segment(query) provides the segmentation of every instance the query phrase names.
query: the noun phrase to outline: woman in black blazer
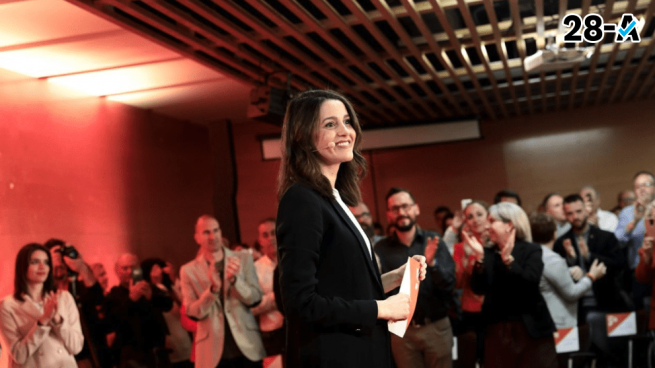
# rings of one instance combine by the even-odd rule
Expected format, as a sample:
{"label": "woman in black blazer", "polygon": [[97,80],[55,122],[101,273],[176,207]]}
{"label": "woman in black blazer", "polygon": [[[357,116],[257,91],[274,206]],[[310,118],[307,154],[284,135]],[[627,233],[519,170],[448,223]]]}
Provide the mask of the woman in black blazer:
{"label": "woman in black blazer", "polygon": [[491,248],[483,248],[475,238],[463,234],[469,244],[478,256],[471,283],[474,292],[486,296],[482,308],[483,318],[487,325],[484,362],[485,368],[506,367],[540,367],[557,368],[557,362],[553,334],[555,327],[539,288],[539,284],[543,270],[542,251],[539,245],[531,243],[531,232],[528,218],[524,211],[515,204],[503,202],[489,208],[489,237],[495,246]]}
{"label": "woman in black blazer", "polygon": [[[286,367],[392,367],[387,320],[402,320],[407,318],[409,311],[409,298],[403,294],[395,295],[385,300],[385,292],[398,287],[404,272],[404,267],[380,276],[369,240],[347,207],[356,205],[361,199],[358,183],[366,171],[366,162],[359,150],[361,130],[354,111],[348,101],[335,91],[305,91],[289,103],[282,131],[282,146],[283,154],[279,178],[279,205],[277,219],[278,254],[283,308],[287,321]],[[425,258],[418,256],[422,264],[421,279],[425,276]]]}

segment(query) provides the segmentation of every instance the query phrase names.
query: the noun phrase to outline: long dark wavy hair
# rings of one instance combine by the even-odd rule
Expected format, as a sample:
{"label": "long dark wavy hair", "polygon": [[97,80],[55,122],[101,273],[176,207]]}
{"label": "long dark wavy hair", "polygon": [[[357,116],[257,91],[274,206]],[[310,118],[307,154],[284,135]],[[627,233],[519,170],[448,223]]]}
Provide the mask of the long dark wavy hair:
{"label": "long dark wavy hair", "polygon": [[51,291],[54,291],[54,285],[51,254],[43,245],[36,243],[29,243],[22,247],[17,254],[15,265],[14,288],[14,298],[20,301],[24,301],[23,294],[27,292],[27,273],[31,257],[34,252],[40,250],[47,253],[49,269],[47,278],[44,283],[42,292],[42,296]]}
{"label": "long dark wavy hair", "polygon": [[281,144],[282,154],[281,164],[278,179],[278,200],[280,200],[286,191],[295,183],[303,184],[313,189],[326,198],[334,198],[332,188],[328,179],[322,174],[319,158],[319,153],[315,151],[314,138],[318,129],[318,122],[321,105],[328,100],[337,100],[343,103],[347,111],[356,134],[353,150],[353,159],[340,165],[335,185],[344,203],[350,206],[354,206],[361,202],[360,181],[365,175],[367,170],[366,159],[361,155],[360,147],[362,139],[361,128],[356,114],[352,106],[346,98],[337,92],[329,90],[310,90],[302,93],[289,102],[284,119]]}

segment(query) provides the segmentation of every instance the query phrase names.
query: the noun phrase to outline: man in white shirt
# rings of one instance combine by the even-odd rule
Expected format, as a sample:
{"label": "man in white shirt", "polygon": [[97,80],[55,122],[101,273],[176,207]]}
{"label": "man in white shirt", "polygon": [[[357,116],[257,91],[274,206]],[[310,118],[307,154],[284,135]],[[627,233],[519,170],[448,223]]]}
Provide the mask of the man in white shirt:
{"label": "man in white shirt", "polygon": [[277,266],[277,242],[275,228],[276,220],[273,218],[267,218],[259,223],[258,228],[258,236],[257,241],[261,248],[263,254],[255,263],[256,272],[263,295],[261,303],[255,307],[251,309],[253,315],[258,316],[263,343],[268,356],[264,359],[264,366],[268,368],[282,368],[282,359],[281,354],[284,347],[285,338],[284,323],[284,317],[280,312],[275,299],[274,286],[274,273]]}
{"label": "man in white shirt", "polygon": [[579,194],[584,200],[590,215],[588,219],[588,222],[598,227],[602,230],[613,232],[615,231],[619,221],[617,216],[611,212],[603,210],[600,207],[601,202],[600,195],[596,189],[590,185],[582,187]]}

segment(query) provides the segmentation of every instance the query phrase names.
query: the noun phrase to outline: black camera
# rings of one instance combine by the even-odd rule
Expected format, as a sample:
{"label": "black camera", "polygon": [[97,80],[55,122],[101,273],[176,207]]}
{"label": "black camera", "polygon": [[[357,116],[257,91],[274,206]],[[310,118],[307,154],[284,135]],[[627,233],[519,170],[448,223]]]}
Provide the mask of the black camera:
{"label": "black camera", "polygon": [[56,251],[60,253],[62,256],[67,257],[71,259],[76,259],[80,256],[76,248],[72,245],[64,245],[57,249]]}

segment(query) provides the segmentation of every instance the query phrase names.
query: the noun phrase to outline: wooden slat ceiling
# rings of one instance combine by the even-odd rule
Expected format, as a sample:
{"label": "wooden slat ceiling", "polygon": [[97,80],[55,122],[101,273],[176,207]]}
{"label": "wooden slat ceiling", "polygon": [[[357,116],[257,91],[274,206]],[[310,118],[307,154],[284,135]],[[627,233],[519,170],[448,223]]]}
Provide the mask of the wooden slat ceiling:
{"label": "wooden slat ceiling", "polygon": [[[474,116],[494,119],[655,97],[654,20],[655,0],[606,1],[588,0],[386,0],[240,0],[236,1],[188,0],[68,0],[234,78],[255,86],[267,83],[283,87],[290,72],[293,89],[332,88],[348,94],[367,125],[394,125],[412,122],[447,120]],[[547,72],[525,72],[521,61],[543,48],[549,35],[556,35],[560,42],[564,31],[560,24],[563,15],[599,13],[606,23],[618,23],[622,14],[628,12],[645,19],[641,44],[615,43],[613,34],[606,34],[604,42],[598,43],[591,58],[571,68]],[[581,48],[595,45],[582,43]]]}

